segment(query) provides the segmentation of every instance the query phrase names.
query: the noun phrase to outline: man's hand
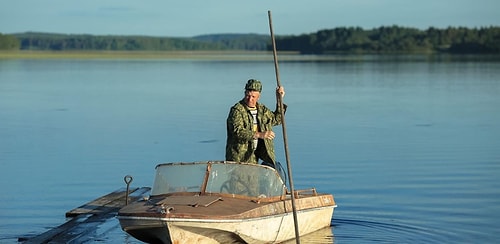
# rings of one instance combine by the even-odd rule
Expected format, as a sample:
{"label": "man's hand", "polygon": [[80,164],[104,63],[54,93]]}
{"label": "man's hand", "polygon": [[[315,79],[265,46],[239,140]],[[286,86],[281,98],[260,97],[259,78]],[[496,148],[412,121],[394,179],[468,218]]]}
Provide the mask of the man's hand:
{"label": "man's hand", "polygon": [[283,86],[280,86],[276,88],[276,93],[280,95],[281,95],[281,97],[282,99],[285,95],[285,91]]}
{"label": "man's hand", "polygon": [[264,132],[256,132],[256,134],[255,134],[258,139],[274,139],[275,137],[275,133],[272,131],[266,131]]}

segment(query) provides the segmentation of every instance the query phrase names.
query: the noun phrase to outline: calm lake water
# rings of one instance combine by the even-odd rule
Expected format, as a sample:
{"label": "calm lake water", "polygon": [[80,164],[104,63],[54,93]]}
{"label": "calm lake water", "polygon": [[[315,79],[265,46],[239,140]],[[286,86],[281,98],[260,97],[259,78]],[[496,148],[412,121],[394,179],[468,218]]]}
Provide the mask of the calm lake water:
{"label": "calm lake water", "polygon": [[[295,189],[315,187],[320,191],[334,194],[337,204],[331,227],[307,237],[302,242],[332,243],[495,243],[500,237],[500,83],[500,61],[492,59],[411,56],[381,57],[362,56],[352,59],[316,62],[312,61],[280,62],[281,81],[286,90],[285,102],[289,105],[286,121]],[[264,85],[261,101],[274,108],[274,89],[276,85],[273,61],[121,60],[40,59],[36,60],[0,60],[0,186],[0,243],[16,243],[18,238],[34,236],[65,222],[64,212],[124,186],[123,177],[128,174],[134,177],[133,186],[151,186],[155,164],[166,162],[219,160],[224,158],[225,136],[225,121],[229,107],[242,98],[245,81],[250,78],[261,79]],[[120,230],[117,220],[112,219],[96,240],[102,243],[140,243]],[[277,158],[285,165],[281,127],[277,127]]]}

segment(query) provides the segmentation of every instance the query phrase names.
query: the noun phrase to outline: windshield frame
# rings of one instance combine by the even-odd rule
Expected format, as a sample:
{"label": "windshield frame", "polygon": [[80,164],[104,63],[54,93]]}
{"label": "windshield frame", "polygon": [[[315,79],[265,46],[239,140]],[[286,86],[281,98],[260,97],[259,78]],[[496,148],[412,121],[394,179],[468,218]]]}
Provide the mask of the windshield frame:
{"label": "windshield frame", "polygon": [[282,179],[274,168],[268,166],[248,163],[241,163],[229,161],[206,161],[202,162],[188,162],[166,163],[159,164],[155,167],[156,173],[151,192],[151,196],[170,194],[183,194],[188,193],[212,195],[217,194],[234,196],[266,198],[284,197],[287,191],[286,186]]}

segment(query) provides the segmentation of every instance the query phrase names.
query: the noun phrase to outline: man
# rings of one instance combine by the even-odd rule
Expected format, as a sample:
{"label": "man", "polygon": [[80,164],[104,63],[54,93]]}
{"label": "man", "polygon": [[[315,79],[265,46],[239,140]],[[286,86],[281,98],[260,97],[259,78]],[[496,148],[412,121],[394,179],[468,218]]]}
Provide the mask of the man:
{"label": "man", "polygon": [[[282,123],[281,111],[278,105],[275,111],[272,111],[262,104],[258,102],[262,89],[262,85],[259,80],[249,79],[245,86],[245,95],[243,99],[231,107],[227,120],[226,160],[231,161],[253,163],[258,163],[259,158],[263,162],[261,163],[275,168],[275,157],[273,140],[275,135],[271,128]],[[275,90],[283,99],[285,92],[283,87],[279,87]],[[286,105],[284,105],[285,110],[286,112]]]}

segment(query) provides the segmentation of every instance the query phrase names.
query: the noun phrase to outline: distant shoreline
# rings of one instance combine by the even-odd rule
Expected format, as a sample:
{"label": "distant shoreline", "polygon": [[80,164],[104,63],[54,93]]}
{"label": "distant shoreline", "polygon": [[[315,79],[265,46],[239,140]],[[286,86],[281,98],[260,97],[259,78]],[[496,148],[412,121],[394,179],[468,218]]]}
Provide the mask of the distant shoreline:
{"label": "distant shoreline", "polygon": [[256,51],[42,51],[22,50],[20,51],[0,51],[0,59],[194,59],[201,60],[205,59],[210,60],[238,60],[244,58],[245,59],[263,59],[272,58],[272,52]]}
{"label": "distant shoreline", "polygon": [[[223,61],[273,61],[273,55],[271,51],[209,51],[43,51],[21,50],[19,51],[0,51],[0,59],[153,59],[176,60]],[[315,61],[339,59],[340,56],[326,55],[302,55],[297,52],[278,52],[279,60],[300,61]]]}
{"label": "distant shoreline", "polygon": [[[155,60],[185,60],[208,61],[273,61],[273,54],[269,51],[170,51],[35,51],[22,50],[18,51],[0,51],[0,60],[11,59],[110,59],[114,59],[118,60],[122,59]],[[278,51],[278,61],[285,61],[319,62],[340,61],[382,61],[386,60],[415,61],[421,61],[446,60],[450,61],[457,60],[500,61],[500,55],[474,54],[463,55],[455,54],[340,54],[318,55],[304,55],[297,52],[292,52]]]}

